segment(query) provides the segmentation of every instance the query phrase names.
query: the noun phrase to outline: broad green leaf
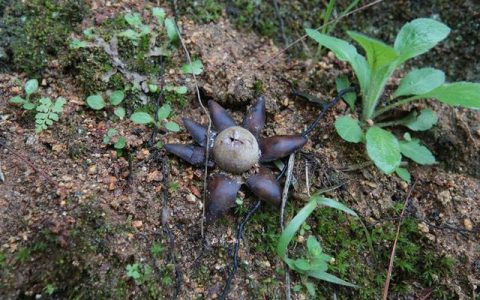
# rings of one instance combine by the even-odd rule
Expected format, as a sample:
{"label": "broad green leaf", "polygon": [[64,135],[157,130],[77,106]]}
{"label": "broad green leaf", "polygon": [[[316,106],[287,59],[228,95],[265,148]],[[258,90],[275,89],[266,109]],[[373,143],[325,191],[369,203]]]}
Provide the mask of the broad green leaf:
{"label": "broad green leaf", "polygon": [[335,200],[321,196],[316,195],[312,198],[317,199],[317,203],[320,205],[326,206],[332,208],[342,211],[353,216],[358,217],[358,215],[352,210],[341,203]]}
{"label": "broad green leaf", "polygon": [[155,93],[159,90],[158,85],[154,84],[149,84],[148,86],[149,90],[151,93]]}
{"label": "broad green leaf", "polygon": [[177,41],[179,37],[178,35],[176,23],[175,23],[174,19],[170,18],[166,18],[164,22],[165,27],[167,32],[167,35],[170,41],[173,42]]}
{"label": "broad green leaf", "polygon": [[400,84],[396,91],[393,93],[393,97],[396,97],[408,95],[417,95],[424,94],[431,91],[440,86],[444,83],[445,79],[445,74],[440,70],[432,68],[423,68],[409,72],[400,82]]}
{"label": "broad green leaf", "polygon": [[66,101],[63,97],[58,97],[55,102],[52,108],[50,109],[54,112],[59,113],[63,112],[63,106],[65,105]]}
{"label": "broad green leaf", "polygon": [[466,82],[454,82],[456,83],[444,84],[429,92],[425,94],[419,96],[416,98],[434,98],[444,103],[451,105],[456,105],[465,107],[470,108],[480,108],[480,83]]}
{"label": "broad green leaf", "polygon": [[126,14],[124,17],[125,21],[131,26],[136,27],[138,27],[142,25],[142,21],[141,17],[139,13],[129,13],[131,14]]}
{"label": "broad green leaf", "polygon": [[126,138],[124,137],[120,137],[116,143],[114,144],[114,148],[117,149],[123,149],[125,147],[126,143]]}
{"label": "broad green leaf", "polygon": [[[345,75],[341,75],[336,78],[336,86],[337,92],[339,92],[345,89],[350,87],[350,83],[348,79]],[[355,92],[351,92],[344,95],[343,98],[348,104],[350,108],[353,111],[355,109],[355,105],[356,99],[357,96]]]}
{"label": "broad green leaf", "polygon": [[395,40],[394,47],[400,55],[400,63],[408,59],[422,54],[428,51],[441,41],[447,37],[450,32],[450,28],[444,24],[435,20],[426,18],[419,18],[407,23],[402,27]]}
{"label": "broad green leaf", "polygon": [[115,106],[119,104],[123,101],[125,96],[124,92],[120,90],[116,90],[110,94],[109,99],[111,103],[111,104]]}
{"label": "broad green leaf", "polygon": [[351,31],[347,31],[348,35],[357,42],[363,47],[367,55],[367,60],[371,69],[375,69],[391,63],[397,59],[398,55],[396,51],[392,47],[387,45],[381,41],[377,40],[356,32]]}
{"label": "broad green leaf", "polygon": [[395,171],[395,172],[400,178],[409,183],[411,182],[411,176],[407,169],[398,167]]}
{"label": "broad green leaf", "polygon": [[310,272],[307,272],[307,275],[315,278],[333,283],[350,287],[359,287],[355,285],[341,279],[335,276],[325,272],[312,271],[308,271]]}
{"label": "broad green leaf", "polygon": [[84,48],[88,47],[88,43],[85,41],[83,41],[78,39],[74,39],[69,42],[69,48],[72,49],[77,49]]}
{"label": "broad green leaf", "polygon": [[27,110],[33,110],[35,108],[35,104],[34,104],[30,102],[26,102],[23,104],[23,108]]}
{"label": "broad green leaf", "polygon": [[126,29],[128,30],[123,31],[118,34],[119,37],[124,37],[133,41],[137,41],[140,37],[139,33],[131,29]]}
{"label": "broad green leaf", "polygon": [[182,67],[182,69],[183,73],[190,74],[198,75],[202,73],[203,69],[203,65],[201,61],[202,60],[197,59],[191,62],[193,63],[190,64],[184,64]]}
{"label": "broad green leaf", "polygon": [[18,104],[23,103],[27,100],[24,99],[20,96],[14,96],[16,97],[12,97],[9,101],[9,102]]}
{"label": "broad green leaf", "polygon": [[164,125],[166,129],[172,132],[176,132],[180,131],[180,127],[177,123],[173,122],[166,122]]}
{"label": "broad green leaf", "polygon": [[157,113],[157,117],[159,121],[162,120],[167,119],[170,114],[172,110],[169,104],[165,104],[161,107],[160,107]]}
{"label": "broad green leaf", "polygon": [[38,90],[38,85],[39,87],[38,80],[36,79],[32,79],[27,81],[24,88],[27,95],[28,96],[32,94]]}
{"label": "broad green leaf", "polygon": [[121,107],[116,107],[114,110],[114,114],[122,120],[123,120],[124,116],[125,118],[126,113],[125,108]]}
{"label": "broad green leaf", "polygon": [[317,206],[317,199],[312,199],[301,209],[289,223],[283,231],[279,239],[277,246],[277,252],[278,256],[282,258],[285,262],[288,246],[291,241],[300,227]]}
{"label": "broad green leaf", "polygon": [[135,112],[130,116],[130,120],[138,124],[146,124],[153,123],[154,121],[153,117],[149,114],[144,112]]}
{"label": "broad green leaf", "polygon": [[152,10],[152,15],[156,17],[159,24],[161,24],[163,23],[166,16],[165,10],[163,8],[157,7],[153,7]]}
{"label": "broad green leaf", "polygon": [[300,271],[306,271],[310,270],[310,265],[308,261],[304,259],[300,258],[293,261],[294,266]]}
{"label": "broad green leaf", "polygon": [[319,256],[322,252],[322,249],[320,244],[316,238],[312,235],[310,235],[307,240],[307,248],[310,255],[310,256],[315,257]]}
{"label": "broad green leaf", "polygon": [[338,134],[345,140],[349,142],[356,143],[360,142],[362,140],[363,134],[362,130],[357,119],[353,119],[352,117],[348,116],[340,116],[335,122],[335,127]]}
{"label": "broad green leaf", "polygon": [[428,165],[435,164],[436,162],[435,158],[428,148],[420,144],[418,140],[414,139],[410,141],[400,141],[400,146],[401,154],[411,159],[417,163],[423,165]]}
{"label": "broad green leaf", "polygon": [[400,146],[398,141],[393,134],[379,127],[374,126],[369,128],[366,134],[366,143],[367,153],[370,158],[379,169],[385,173],[389,174],[395,171],[400,164],[401,160]]}
{"label": "broad green leaf", "polygon": [[323,46],[331,50],[337,57],[340,60],[349,62],[356,75],[360,85],[362,91],[365,93],[367,89],[370,78],[370,69],[366,60],[363,56],[359,54],[354,46],[343,40],[328,36],[317,31],[312,29],[306,29],[307,35],[316,41]]}
{"label": "broad green leaf", "polygon": [[419,115],[413,118],[409,118],[402,124],[412,130],[417,131],[423,131],[428,130],[434,126],[438,121],[438,117],[437,115],[433,110],[429,109],[425,109],[421,110]]}
{"label": "broad green leaf", "polygon": [[188,91],[187,87],[185,86],[179,86],[175,88],[175,92],[180,95],[186,94]]}
{"label": "broad green leaf", "polygon": [[91,108],[95,110],[100,110],[104,108],[106,104],[103,98],[100,94],[95,94],[97,95],[92,95],[90,96],[86,99],[87,105]]}

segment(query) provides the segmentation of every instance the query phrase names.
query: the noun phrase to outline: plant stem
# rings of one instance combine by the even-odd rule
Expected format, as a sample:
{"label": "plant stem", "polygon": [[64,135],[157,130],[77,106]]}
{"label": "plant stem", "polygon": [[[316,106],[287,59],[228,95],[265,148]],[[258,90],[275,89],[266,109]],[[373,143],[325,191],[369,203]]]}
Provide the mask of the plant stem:
{"label": "plant stem", "polygon": [[409,103],[410,102],[418,99],[417,96],[413,96],[388,105],[379,109],[373,114],[373,118],[375,118],[384,113],[398,106]]}
{"label": "plant stem", "polygon": [[382,127],[387,127],[399,125],[400,125],[404,123],[403,121],[405,120],[401,119],[403,120],[397,120],[385,122],[377,123],[375,123],[375,126]]}

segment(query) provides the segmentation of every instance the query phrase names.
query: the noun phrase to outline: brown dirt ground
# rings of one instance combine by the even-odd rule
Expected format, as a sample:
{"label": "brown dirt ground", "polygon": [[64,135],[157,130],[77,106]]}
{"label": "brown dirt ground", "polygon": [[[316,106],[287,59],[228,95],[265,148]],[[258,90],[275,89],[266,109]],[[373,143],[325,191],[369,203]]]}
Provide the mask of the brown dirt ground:
{"label": "brown dirt ground", "polygon": [[[45,255],[33,257],[2,276],[2,298],[12,299],[42,293],[45,273],[39,271],[63,253],[69,266],[55,261],[55,267],[65,269],[65,285],[81,294],[103,287],[95,283],[112,281],[112,289],[117,283],[112,271],[129,263],[153,260],[157,264],[161,263],[150,256],[149,250],[154,241],[163,241],[159,192],[163,189],[162,180],[164,175],[180,186],[169,194],[169,225],[175,237],[177,258],[183,273],[182,299],[196,298],[200,295],[210,298],[222,290],[225,273],[230,263],[226,250],[231,248],[235,240],[234,217],[207,229],[205,250],[199,266],[195,263],[201,252],[200,217],[202,207],[203,173],[171,157],[171,174],[161,174],[157,163],[142,145],[149,137],[149,129],[129,122],[111,123],[101,114],[86,110],[72,77],[51,69],[45,76],[41,87],[49,97],[64,96],[68,101],[60,122],[39,135],[34,134],[32,116],[7,103],[9,98],[20,93],[19,87],[27,79],[23,74],[0,74],[0,139],[8,145],[0,150],[0,161],[5,180],[0,186],[0,250],[10,254],[7,262],[13,263],[13,256],[18,250],[43,238],[41,233],[48,230],[55,240]],[[197,26],[184,20],[184,37],[194,56],[201,57],[205,67],[200,83],[205,95],[223,103],[238,121],[255,97],[254,87],[257,80],[263,81],[263,90],[268,100],[267,126],[264,135],[298,133],[315,118],[318,108],[311,103],[289,96],[289,90],[282,78],[293,80],[313,94],[323,99],[329,99],[334,93],[334,77],[341,72],[348,72],[345,65],[328,56],[319,62],[288,60],[283,57],[259,71],[256,67],[279,49],[270,42],[255,35],[237,32],[226,20],[215,24]],[[440,163],[432,167],[408,166],[418,182],[412,196],[416,217],[425,218],[436,210],[441,222],[468,229],[465,233],[425,226],[424,235],[433,242],[438,252],[461,260],[448,280],[461,298],[469,298],[473,293],[458,282],[466,282],[472,287],[478,284],[479,274],[474,265],[479,262],[480,194],[479,152],[480,140],[480,113],[429,103],[440,115],[439,127],[424,136]],[[385,217],[384,212],[393,206],[396,198],[405,196],[408,187],[394,176],[385,176],[372,167],[346,172],[341,169],[366,161],[361,148],[348,146],[337,137],[332,126],[335,116],[343,112],[344,107],[339,106],[324,119],[303,151],[314,157],[319,164],[309,175],[313,191],[337,183],[339,178],[348,182],[343,190],[331,193],[332,197],[342,200],[361,214],[369,224]],[[239,256],[242,265],[234,281],[230,299],[250,299],[252,290],[261,279],[275,276],[275,269],[282,266],[275,256],[253,256],[248,254],[257,246],[245,238]],[[102,144],[103,133],[112,126],[127,134],[133,157],[131,171],[126,158],[116,158],[116,152]],[[299,155],[295,172],[299,185],[292,198],[300,207],[305,190],[305,155]],[[188,117],[205,124],[207,119],[191,93],[187,108],[174,118],[179,124],[182,117]],[[186,142],[190,140],[186,131],[162,136],[164,142]],[[142,290],[129,281],[126,287],[130,298],[138,298]],[[208,280],[190,274],[205,267]],[[280,283],[272,295],[281,295],[283,287]],[[163,298],[169,298],[171,291],[164,291]],[[88,247],[102,249],[94,254]]]}

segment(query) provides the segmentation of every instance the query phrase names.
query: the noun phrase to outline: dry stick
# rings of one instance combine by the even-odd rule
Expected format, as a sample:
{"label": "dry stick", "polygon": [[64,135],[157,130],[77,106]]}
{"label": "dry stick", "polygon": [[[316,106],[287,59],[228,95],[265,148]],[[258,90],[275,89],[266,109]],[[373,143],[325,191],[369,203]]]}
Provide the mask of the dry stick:
{"label": "dry stick", "polygon": [[[383,1],[384,0],[377,0],[372,2],[354,10],[346,14],[336,18],[322,25],[315,29],[315,30],[319,30],[346,17],[356,13],[367,8],[377,4]],[[283,49],[279,51],[257,67],[261,68],[275,59],[283,53],[299,42],[303,40],[309,36],[305,34],[293,42]]]}
{"label": "dry stick", "polygon": [[400,216],[400,219],[398,224],[395,238],[390,258],[388,270],[386,278],[385,285],[383,293],[383,300],[387,300],[391,275],[393,269],[393,265],[395,256],[396,248],[400,231],[400,229],[403,217],[405,211],[412,192],[415,187],[416,183],[415,179],[410,189],[408,190],[404,203]]}
{"label": "dry stick", "polygon": [[[289,188],[292,180],[293,169],[295,157],[295,153],[292,153],[289,158],[287,170],[286,174],[286,178],[282,195],[281,209],[280,220],[280,225],[283,232],[285,226],[284,217],[284,213],[285,205],[287,201]],[[285,268],[286,272],[285,273],[285,295],[287,300],[291,300],[291,287],[290,289],[291,282],[288,268]],[[286,263],[283,264],[286,266]]]}
{"label": "dry stick", "polygon": [[280,28],[281,33],[284,44],[284,45],[288,45],[288,40],[285,33],[284,22],[280,12],[277,0],[273,0],[273,4],[276,16],[277,16],[279,22]]}
{"label": "dry stick", "polygon": [[[209,152],[209,147],[211,127],[212,122],[209,114],[202,102],[196,76],[193,71],[192,73],[198,102],[208,119],[208,125],[206,138],[207,144],[205,148],[205,154],[206,160],[205,158],[204,173],[204,181],[202,209],[201,228],[201,235],[203,238],[204,234],[205,209],[207,190],[207,184]],[[193,70],[191,57],[182,37],[178,27],[176,27],[177,32],[182,46],[186,56],[191,69]]]}
{"label": "dry stick", "polygon": [[181,289],[182,279],[182,273],[180,267],[178,266],[177,259],[175,253],[175,240],[173,234],[168,226],[169,212],[167,207],[168,205],[168,186],[169,182],[168,177],[169,169],[168,160],[165,156],[162,160],[162,172],[164,175],[163,183],[163,187],[161,195],[162,201],[162,205],[161,222],[163,229],[163,231],[166,236],[168,241],[169,255],[169,260],[174,264],[175,274],[175,291],[172,299],[177,299]]}
{"label": "dry stick", "polygon": [[37,173],[45,179],[51,184],[56,187],[58,187],[58,186],[57,182],[52,179],[47,173],[42,170],[38,168],[25,157],[15,152],[15,150],[10,147],[0,140],[0,145],[10,151],[11,153],[29,166]]}

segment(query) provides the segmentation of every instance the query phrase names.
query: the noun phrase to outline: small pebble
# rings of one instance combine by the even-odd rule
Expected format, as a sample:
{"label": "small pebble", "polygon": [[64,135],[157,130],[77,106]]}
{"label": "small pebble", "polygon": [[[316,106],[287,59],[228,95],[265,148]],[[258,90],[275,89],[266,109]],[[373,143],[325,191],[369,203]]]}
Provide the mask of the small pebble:
{"label": "small pebble", "polygon": [[467,218],[465,218],[464,221],[464,225],[465,229],[469,230],[470,231],[474,230],[473,229],[473,225],[471,220]]}
{"label": "small pebble", "polygon": [[429,231],[429,228],[427,224],[423,222],[422,222],[418,224],[418,228],[421,232],[426,233],[430,232]]}

